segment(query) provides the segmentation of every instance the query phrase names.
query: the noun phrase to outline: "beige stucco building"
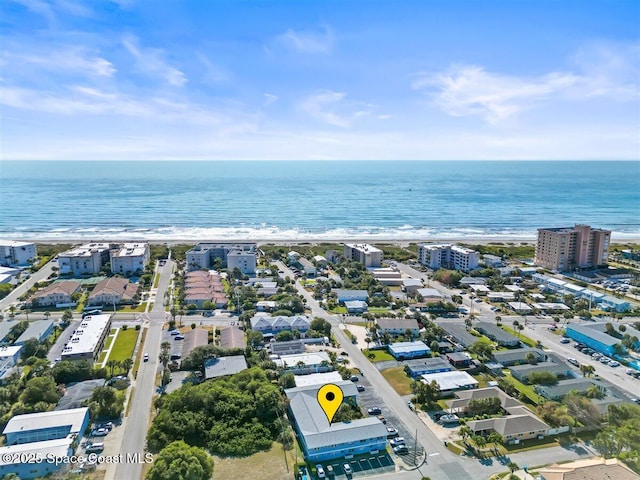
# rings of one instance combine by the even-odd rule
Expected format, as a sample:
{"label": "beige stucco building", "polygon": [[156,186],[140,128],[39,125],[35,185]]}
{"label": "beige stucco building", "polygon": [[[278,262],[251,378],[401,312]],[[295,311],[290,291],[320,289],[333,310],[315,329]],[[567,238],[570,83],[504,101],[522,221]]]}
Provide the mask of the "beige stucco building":
{"label": "beige stucco building", "polygon": [[558,271],[565,271],[580,268],[594,267],[606,264],[611,236],[611,231],[591,227],[587,225],[575,225],[575,227],[547,228],[538,229],[538,235],[535,256],[535,264],[548,269]]}

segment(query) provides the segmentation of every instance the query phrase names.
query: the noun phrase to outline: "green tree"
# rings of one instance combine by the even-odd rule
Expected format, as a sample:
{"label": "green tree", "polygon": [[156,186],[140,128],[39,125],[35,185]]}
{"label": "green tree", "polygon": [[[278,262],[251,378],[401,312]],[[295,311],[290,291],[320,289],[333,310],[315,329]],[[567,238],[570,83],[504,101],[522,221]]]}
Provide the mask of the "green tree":
{"label": "green tree", "polygon": [[88,406],[90,410],[92,418],[116,418],[120,416],[124,408],[124,399],[123,395],[117,393],[116,389],[108,386],[104,386],[100,387],[96,387],[88,401]]}
{"label": "green tree", "polygon": [[160,451],[146,477],[147,480],[209,480],[213,473],[214,464],[212,459],[205,450],[194,446],[190,446],[182,440],[171,443],[166,447]]}
{"label": "green tree", "polygon": [[72,321],[73,319],[73,314],[72,310],[68,309],[66,310],[65,310],[62,316],[62,320],[64,323],[68,323]]}
{"label": "green tree", "polygon": [[491,358],[493,352],[493,348],[491,344],[481,340],[480,340],[473,343],[469,348],[469,352],[476,355],[481,361],[485,361]]}
{"label": "green tree", "polygon": [[595,368],[591,365],[587,364],[581,364],[580,366],[580,370],[583,374],[583,376],[590,376],[595,372]]}
{"label": "green tree", "polygon": [[276,335],[275,338],[278,341],[290,341],[294,339],[293,334],[292,332],[287,330],[283,330]]}
{"label": "green tree", "polygon": [[512,473],[514,472],[520,468],[517,464],[518,463],[513,462],[509,462],[507,466],[511,472]]}
{"label": "green tree", "polygon": [[295,376],[294,374],[289,372],[282,375],[278,381],[279,386],[284,389],[293,388],[296,386],[295,380]]}
{"label": "green tree", "polygon": [[247,333],[247,344],[251,345],[251,346],[255,347],[263,343],[264,338],[262,333],[258,331],[248,330]]}
{"label": "green tree", "polygon": [[32,407],[41,402],[48,404],[54,404],[58,402],[60,396],[53,378],[49,376],[44,376],[42,377],[34,377],[28,381],[20,397],[23,404]]}

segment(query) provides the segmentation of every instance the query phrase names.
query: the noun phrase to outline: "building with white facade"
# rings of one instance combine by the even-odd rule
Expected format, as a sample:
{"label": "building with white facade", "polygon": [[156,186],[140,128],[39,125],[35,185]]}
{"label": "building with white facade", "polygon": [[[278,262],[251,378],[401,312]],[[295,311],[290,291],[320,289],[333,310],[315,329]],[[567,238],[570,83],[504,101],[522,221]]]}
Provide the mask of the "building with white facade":
{"label": "building with white facade", "polygon": [[58,255],[58,263],[59,273],[63,275],[68,274],[73,274],[74,276],[87,275],[94,275],[100,272],[104,263],[109,262],[109,253],[113,245],[106,243],[89,243],[71,249]]}
{"label": "building with white facade", "polygon": [[75,331],[63,349],[61,356],[62,360],[86,360],[92,363],[99,355],[109,334],[111,325],[111,314],[99,314],[85,317]]}
{"label": "building with white facade", "polygon": [[138,287],[125,278],[117,277],[110,277],[98,282],[90,294],[87,303],[90,305],[100,305],[104,306],[124,304],[129,304],[134,302],[134,298],[137,293]]}
{"label": "building with white facade", "polygon": [[110,250],[111,273],[129,276],[135,273],[143,272],[150,258],[150,250],[148,243],[125,243]]}
{"label": "building with white facade", "polygon": [[37,249],[34,243],[9,240],[0,240],[0,265],[6,266],[21,265],[29,265],[29,261],[37,258]]}
{"label": "building with white facade", "polygon": [[550,228],[539,228],[534,260],[536,265],[555,271],[569,271],[575,269],[601,266],[607,263],[609,245],[611,238],[611,231],[602,229],[592,228],[587,225],[576,225],[572,227]]}
{"label": "building with white facade", "polygon": [[306,332],[310,327],[310,322],[308,317],[302,315],[286,317],[288,316],[279,316],[273,317],[263,314],[259,314],[251,318],[251,326],[254,331],[259,331],[264,334],[276,334],[282,331],[292,331],[296,330],[302,333]]}
{"label": "building with white facade", "polygon": [[[243,274],[255,274],[257,251],[255,243],[208,243],[204,242],[196,245],[186,253],[187,266],[188,270],[208,269],[215,268],[215,259],[219,259],[222,267],[228,268],[232,270],[236,267],[240,268]],[[229,260],[230,252],[240,252],[232,254]]]}
{"label": "building with white facade", "polygon": [[366,267],[379,267],[382,265],[383,255],[383,250],[368,244],[344,244],[344,257],[348,260],[360,262]]}
{"label": "building with white facade", "polygon": [[432,269],[449,268],[467,272],[474,269],[478,268],[479,258],[479,252],[459,246],[450,244],[418,244],[418,259],[419,263]]}
{"label": "building with white facade", "polygon": [[34,306],[42,307],[69,304],[73,303],[72,296],[76,293],[80,291],[81,283],[77,281],[64,281],[60,282],[56,282],[38,291],[31,297],[31,301]]}

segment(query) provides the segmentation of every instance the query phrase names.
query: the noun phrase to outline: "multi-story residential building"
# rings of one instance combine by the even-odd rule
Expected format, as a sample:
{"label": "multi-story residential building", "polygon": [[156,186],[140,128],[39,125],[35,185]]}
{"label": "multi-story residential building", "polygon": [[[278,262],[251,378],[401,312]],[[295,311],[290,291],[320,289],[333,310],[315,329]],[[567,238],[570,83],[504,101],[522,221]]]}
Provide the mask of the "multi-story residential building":
{"label": "multi-story residential building", "polygon": [[366,267],[379,267],[382,265],[383,255],[383,251],[369,244],[344,244],[344,257],[348,260],[357,261],[361,263]]}
{"label": "multi-story residential building", "polygon": [[100,354],[110,331],[112,316],[111,314],[100,314],[85,317],[76,329],[63,349],[61,356],[62,360],[86,360],[92,363]]}
{"label": "multi-story residential building", "polygon": [[143,272],[150,258],[150,250],[148,243],[125,243],[110,250],[111,273],[129,276],[135,273]]}
{"label": "multi-story residential building", "polygon": [[607,263],[608,252],[611,236],[611,231],[602,229],[592,228],[587,225],[575,225],[575,227],[547,228],[538,229],[538,235],[535,254],[535,264],[554,271],[566,271],[581,268],[597,267]]}
{"label": "multi-story residential building", "polygon": [[77,281],[64,281],[60,282],[56,282],[38,291],[30,298],[33,305],[40,307],[61,305],[73,303],[72,297],[75,293],[80,291],[81,283]]}
{"label": "multi-story residential building", "polygon": [[36,245],[33,243],[8,240],[0,240],[0,265],[6,266],[19,265],[28,265],[30,260],[37,258],[37,252]]}
{"label": "multi-story residential building", "polygon": [[259,331],[264,334],[270,334],[274,335],[282,331],[292,331],[296,330],[302,333],[306,332],[310,327],[310,322],[307,316],[300,315],[287,317],[285,316],[279,316],[273,317],[263,314],[257,314],[256,316],[252,317],[250,321],[252,329],[255,331]]}
{"label": "multi-story residential building", "polygon": [[[245,274],[255,274],[257,252],[255,243],[199,243],[186,253],[187,266],[188,270],[207,269],[213,268],[215,259],[220,259],[221,266],[231,269],[238,267]],[[229,256],[233,251],[233,255]]]}
{"label": "multi-story residential building", "polygon": [[110,249],[114,246],[108,243],[89,243],[71,249],[58,255],[58,265],[60,274],[72,274],[76,276],[88,274],[93,275],[100,272],[104,263],[109,262],[109,257]]}
{"label": "multi-story residential building", "polygon": [[418,262],[432,269],[445,268],[451,268],[467,272],[474,269],[478,268],[479,258],[479,253],[473,250],[456,245],[448,244],[418,244]]}
{"label": "multi-story residential building", "polygon": [[131,283],[126,279],[118,277],[111,277],[98,282],[92,291],[88,298],[88,305],[114,305],[132,303],[137,291],[137,286]]}

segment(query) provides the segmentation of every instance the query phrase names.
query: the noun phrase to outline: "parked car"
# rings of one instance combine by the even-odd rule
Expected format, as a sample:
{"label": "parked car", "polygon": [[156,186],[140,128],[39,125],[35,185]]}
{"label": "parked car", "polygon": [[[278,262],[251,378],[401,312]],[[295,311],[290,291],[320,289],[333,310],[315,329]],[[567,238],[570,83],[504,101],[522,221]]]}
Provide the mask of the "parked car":
{"label": "parked car", "polygon": [[565,337],[563,337],[562,339],[561,337],[560,343],[565,344],[566,344],[570,343],[570,339]]}
{"label": "parked car", "polygon": [[181,333],[177,330],[173,330],[169,331],[170,335],[178,335]]}
{"label": "parked car", "polygon": [[393,452],[397,454],[407,454],[408,452],[408,447],[405,445],[400,445],[393,447]]}
{"label": "parked car", "polygon": [[388,423],[387,422],[386,418],[382,415],[379,415],[377,418],[384,424]]}
{"label": "parked car", "polygon": [[106,428],[99,428],[95,429],[90,433],[94,436],[106,436],[109,432],[110,431]]}
{"label": "parked car", "polygon": [[179,334],[174,337],[174,340],[184,340],[184,335]]}
{"label": "parked car", "polygon": [[106,430],[111,431],[112,430],[114,425],[113,424],[112,422],[104,422],[106,423],[101,423],[96,425],[95,427],[96,429],[103,428],[108,429]]}
{"label": "parked car", "polygon": [[397,429],[393,427],[387,427],[387,438],[392,438],[398,436],[399,434]]}
{"label": "parked car", "polygon": [[567,357],[567,362],[577,367],[579,367],[580,364],[579,363],[575,358],[569,357],[568,359]]}
{"label": "parked car", "polygon": [[359,384],[358,383],[357,388],[356,386],[358,392],[363,392],[365,391],[365,387],[363,385]]}
{"label": "parked car", "polygon": [[612,360],[605,356],[603,356],[599,358],[599,361],[604,364],[608,363]]}
{"label": "parked car", "polygon": [[607,363],[611,367],[615,367],[613,368],[620,366],[620,363],[617,361],[613,360]]}
{"label": "parked car", "polygon": [[343,465],[343,469],[346,475],[350,475],[354,472],[353,471],[351,467],[350,464],[346,463]]}
{"label": "parked car", "polygon": [[408,401],[407,404],[409,408],[413,411],[414,410],[414,406],[412,402],[410,401]]}
{"label": "parked car", "polygon": [[393,447],[400,445],[404,445],[405,443],[405,438],[403,437],[395,437],[397,438],[392,438],[390,441],[390,445]]}
{"label": "parked car", "polygon": [[99,453],[103,451],[104,449],[104,443],[94,443],[90,445],[89,445],[85,448],[85,452],[88,453]]}
{"label": "parked car", "polygon": [[325,478],[326,476],[326,474],[322,465],[318,464],[317,466],[316,464],[316,471],[318,478]]}
{"label": "parked car", "polygon": [[381,414],[381,410],[379,407],[375,406],[367,409],[367,413],[370,415],[377,415]]}
{"label": "parked car", "polygon": [[149,360],[149,354],[147,353],[145,353],[143,357],[143,361],[146,362],[150,361]]}
{"label": "parked car", "polygon": [[359,381],[359,377],[355,375],[352,375],[350,378],[351,381],[353,382],[357,382]]}
{"label": "parked car", "polygon": [[626,374],[628,375],[632,375],[634,374],[634,370],[630,369],[632,368],[627,368],[625,371]]}

